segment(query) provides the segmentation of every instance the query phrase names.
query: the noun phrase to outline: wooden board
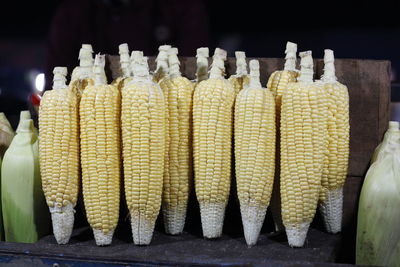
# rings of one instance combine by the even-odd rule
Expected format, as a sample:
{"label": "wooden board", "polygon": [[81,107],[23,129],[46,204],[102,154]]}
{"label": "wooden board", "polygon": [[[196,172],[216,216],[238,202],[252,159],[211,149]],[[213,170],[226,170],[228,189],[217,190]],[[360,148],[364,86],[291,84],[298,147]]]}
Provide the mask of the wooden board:
{"label": "wooden board", "polygon": [[[349,175],[363,177],[369,165],[370,158],[373,151],[380,141],[387,128],[389,117],[390,89],[390,61],[374,60],[340,59],[336,59],[335,63],[338,80],[348,86],[350,99],[350,119],[351,127]],[[283,68],[284,60],[277,58],[259,58],[262,85],[266,85],[268,78],[272,72]],[[190,79],[195,79],[196,63],[196,58],[191,57],[189,58],[181,58],[181,70],[184,75]],[[110,79],[114,79],[121,75],[119,60],[119,56],[108,56],[107,71]],[[229,58],[226,64],[226,70],[227,76],[236,73],[235,58]],[[315,78],[319,78],[323,72],[323,60],[317,59],[314,64],[316,72]],[[155,69],[155,65],[154,58],[150,58],[149,61],[151,71]]]}

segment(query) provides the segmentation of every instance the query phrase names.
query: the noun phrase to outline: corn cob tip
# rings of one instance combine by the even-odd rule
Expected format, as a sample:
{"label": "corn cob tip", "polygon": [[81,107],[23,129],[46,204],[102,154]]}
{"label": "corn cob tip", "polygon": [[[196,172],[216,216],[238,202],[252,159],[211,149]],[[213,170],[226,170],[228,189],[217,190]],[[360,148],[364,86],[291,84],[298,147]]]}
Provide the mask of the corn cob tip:
{"label": "corn cob tip", "polygon": [[29,110],[24,110],[20,111],[20,121],[24,120],[28,120],[31,119],[31,115]]}
{"label": "corn cob tip", "polygon": [[252,60],[251,60],[249,64],[250,72],[250,82],[249,86],[250,86],[254,88],[261,88],[262,86],[260,82],[259,62],[259,61],[254,59]]}
{"label": "corn cob tip", "polygon": [[226,51],[222,49],[217,47],[215,50],[213,58],[218,57],[222,59],[224,61],[226,61],[227,57],[227,53]]}
{"label": "corn cob tip", "polygon": [[335,61],[334,60],[334,54],[333,50],[329,49],[325,49],[324,52],[324,63],[331,62]]}
{"label": "corn cob tip", "polygon": [[297,44],[289,41],[286,44],[286,48],[285,52],[286,54],[292,52],[296,53],[297,51]]}
{"label": "corn cob tip", "polygon": [[264,207],[260,206],[240,205],[240,208],[245,238],[246,242],[249,247],[254,246],[257,242],[265,217],[266,212],[267,210],[267,206]]}
{"label": "corn cob tip", "polygon": [[93,53],[93,49],[91,44],[82,44],[81,49],[89,51],[92,53]]}
{"label": "corn cob tip", "polygon": [[106,235],[102,230],[94,229],[93,227],[93,233],[95,238],[95,242],[97,246],[107,246],[111,244],[112,243],[112,239],[114,232],[115,229],[110,230]]}
{"label": "corn cob tip", "polygon": [[400,123],[397,121],[389,121],[388,131],[389,130],[394,130],[398,131],[400,127]]}
{"label": "corn cob tip", "polygon": [[119,52],[120,56],[122,54],[129,54],[129,47],[127,43],[123,43],[119,45]]}
{"label": "corn cob tip", "polygon": [[155,221],[151,221],[147,220],[144,216],[136,215],[132,216],[131,217],[131,227],[132,231],[133,241],[135,245],[149,245],[151,242],[153,235],[154,227],[155,225]]}
{"label": "corn cob tip", "polygon": [[247,68],[246,57],[245,52],[239,51],[235,51],[236,63],[236,76],[242,77],[247,75]]}
{"label": "corn cob tip", "polygon": [[296,71],[296,58],[297,48],[297,44],[291,42],[287,42],[286,46],[285,55],[286,53],[285,60],[284,70],[292,71]]}
{"label": "corn cob tip", "polygon": [[185,224],[186,214],[186,206],[165,207],[165,205],[162,209],[163,213],[164,225],[166,233],[172,235],[178,235],[182,233]]}
{"label": "corn cob tip", "polygon": [[202,48],[198,48],[196,51],[196,57],[199,58],[203,57],[208,58],[209,56],[209,48],[207,47],[200,47]]}
{"label": "corn cob tip", "polygon": [[61,208],[55,207],[51,207],[49,208],[51,215],[54,236],[58,244],[67,244],[69,241],[73,230],[74,220],[74,215],[75,211],[71,203],[66,206]]}
{"label": "corn cob tip", "polygon": [[298,81],[303,82],[313,82],[313,75],[314,73],[313,68],[313,64],[312,51],[303,51],[305,52],[300,52],[299,55],[301,59],[300,64],[301,68],[300,73],[300,77],[299,75]]}
{"label": "corn cob tip", "polygon": [[243,51],[235,51],[235,55],[236,59],[242,58],[246,58],[245,52]]}
{"label": "corn cob tip", "polygon": [[141,51],[135,50],[131,52],[131,58],[130,58],[132,62],[140,62],[142,60],[143,56],[144,56],[143,51]]}
{"label": "corn cob tip", "polygon": [[222,232],[226,205],[223,203],[203,203],[205,204],[200,204],[201,220],[202,227],[203,233],[204,238],[211,239],[217,238],[221,236]]}
{"label": "corn cob tip", "polygon": [[174,55],[178,55],[179,51],[178,48],[174,47],[172,47],[168,50],[168,54],[169,56]]}
{"label": "corn cob tip", "polygon": [[333,83],[337,81],[337,78],[335,74],[334,57],[334,55],[333,50],[327,49],[325,49],[324,52],[324,72],[321,78],[322,81],[325,82],[329,83]]}
{"label": "corn cob tip", "polygon": [[343,199],[343,187],[327,191],[325,200],[319,204],[319,208],[323,218],[325,227],[327,232],[334,234],[339,233],[341,230],[342,219]]}
{"label": "corn cob tip", "polygon": [[59,74],[63,76],[66,76],[68,73],[67,67],[55,67],[53,70],[54,77],[57,74]]}
{"label": "corn cob tip", "polygon": [[82,45],[82,47],[79,52],[79,55],[78,59],[80,60],[80,66],[92,66],[93,64],[93,55],[92,57],[93,52],[92,48],[86,47],[86,45]]}
{"label": "corn cob tip", "polygon": [[105,55],[97,54],[96,53],[94,64],[95,67],[99,67],[104,68],[105,64]]}
{"label": "corn cob tip", "polygon": [[285,228],[289,246],[292,247],[303,247],[305,242],[308,231],[310,224],[311,223],[301,223],[301,224],[293,226],[286,226],[285,224]]}
{"label": "corn cob tip", "polygon": [[18,125],[17,128],[16,132],[19,133],[30,133],[34,127],[33,125],[33,121],[30,119],[23,119],[21,120],[20,120]]}
{"label": "corn cob tip", "polygon": [[163,51],[167,52],[171,49],[171,45],[160,45],[158,49],[159,52]]}

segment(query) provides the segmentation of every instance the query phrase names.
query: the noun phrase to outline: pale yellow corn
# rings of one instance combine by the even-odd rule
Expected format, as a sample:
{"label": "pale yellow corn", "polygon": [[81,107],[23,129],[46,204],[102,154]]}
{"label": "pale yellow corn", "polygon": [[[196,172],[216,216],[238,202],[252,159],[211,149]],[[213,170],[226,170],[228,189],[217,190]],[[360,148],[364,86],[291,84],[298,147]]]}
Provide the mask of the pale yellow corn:
{"label": "pale yellow corn", "polygon": [[280,187],[282,206],[282,217],[288,238],[289,246],[302,247],[307,234],[308,228],[315,214],[321,186],[322,169],[326,152],[326,118],[325,116],[327,107],[325,97],[321,87],[312,82],[312,65],[311,51],[300,53],[301,59],[302,72],[297,83],[289,83],[282,98],[281,115],[281,144],[281,172]]}
{"label": "pale yellow corn", "polygon": [[260,231],[264,221],[265,215],[270,199],[274,180],[275,162],[275,138],[276,134],[275,123],[275,105],[273,95],[269,90],[262,88],[259,79],[259,67],[257,59],[250,61],[250,83],[248,87],[240,91],[236,99],[235,110],[235,125],[234,129],[235,147],[235,161],[237,189],[246,241],[249,246],[256,244]]}
{"label": "pale yellow corn", "polygon": [[193,123],[195,182],[196,195],[200,205],[201,217],[203,232],[203,236],[207,238],[215,238],[221,236],[225,210],[229,195],[231,178],[232,123],[233,113],[232,113],[235,95],[234,89],[228,81],[223,78],[224,64],[222,57],[218,56],[214,56],[214,60],[209,79],[199,83],[195,90],[193,104]]}
{"label": "pale yellow corn", "polygon": [[42,185],[48,207],[49,206],[52,216],[54,236],[59,244],[64,244],[68,242],[72,231],[74,219],[74,208],[77,202],[79,187],[79,132],[78,109],[78,101],[77,97],[65,84],[66,68],[56,67],[54,71],[55,76],[53,90],[46,91],[42,98],[39,113],[39,156]]}
{"label": "pale yellow corn", "polygon": [[[87,216],[89,223],[93,230],[97,245],[109,245],[112,240],[113,233],[118,221],[119,213],[120,185],[120,169],[121,165],[120,154],[120,94],[117,88],[104,82],[100,73],[96,73],[96,84],[92,86],[88,86],[84,91],[80,102],[81,148],[82,180],[84,202]],[[98,65],[99,69],[105,65]]]}
{"label": "pale yellow corn", "polygon": [[130,214],[133,240],[136,245],[148,245],[151,241],[155,223],[160,209],[162,196],[165,146],[165,116],[166,112],[164,98],[161,90],[159,86],[153,82],[148,72],[147,58],[139,58],[138,62],[134,62],[133,66],[134,70],[134,77],[131,82],[126,85],[122,91],[122,113],[121,120],[123,147],[124,177],[125,195]]}
{"label": "pale yellow corn", "polygon": [[349,97],[347,87],[337,81],[335,74],[333,50],[325,50],[325,71],[321,82],[324,90],[327,96],[327,101],[328,107],[327,112],[328,150],[322,174],[322,189],[320,195],[320,203],[319,207],[323,217],[327,231],[331,233],[337,233],[341,231],[341,224],[343,204],[343,188],[347,174],[349,154],[349,136],[350,132],[349,115]]}
{"label": "pale yellow corn", "polygon": [[285,53],[286,53],[284,69],[272,73],[268,80],[267,87],[272,93],[275,99],[276,107],[276,129],[277,133],[276,150],[276,159],[277,163],[275,167],[275,178],[272,196],[270,205],[276,231],[283,231],[284,229],[281,216],[281,208],[280,185],[280,154],[280,120],[281,102],[282,96],[288,84],[292,82],[296,82],[298,76],[298,72],[296,69],[296,59],[297,45],[291,42],[287,42]]}
{"label": "pale yellow corn", "polygon": [[164,182],[162,207],[166,232],[170,234],[178,234],[182,233],[184,226],[189,195],[191,187],[193,174],[192,173],[192,98],[194,87],[193,83],[189,80],[181,75],[179,68],[179,61],[174,49],[170,49],[169,62],[170,70],[169,77],[165,77],[161,82],[160,85],[163,90],[166,101],[167,109],[168,127],[166,153],[164,171]]}

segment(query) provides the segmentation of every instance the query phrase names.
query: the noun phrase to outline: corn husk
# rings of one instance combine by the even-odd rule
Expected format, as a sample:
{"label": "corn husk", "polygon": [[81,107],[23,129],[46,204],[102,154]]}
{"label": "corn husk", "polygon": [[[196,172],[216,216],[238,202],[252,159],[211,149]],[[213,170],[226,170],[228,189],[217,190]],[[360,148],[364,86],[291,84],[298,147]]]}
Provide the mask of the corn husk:
{"label": "corn husk", "polygon": [[400,143],[389,142],[385,149],[381,151],[376,161],[371,165],[364,182],[361,193],[359,206],[357,232],[356,255],[356,263],[366,265],[393,266],[400,266],[400,164]]}
{"label": "corn husk", "polygon": [[35,149],[35,143],[37,143],[37,135],[35,135],[32,120],[21,120],[17,130],[17,134],[14,138],[9,148],[5,153],[2,165],[1,195],[5,236],[6,242],[14,242],[33,243],[43,236],[50,232],[50,219],[41,184],[37,149]]}
{"label": "corn husk", "polygon": [[378,158],[378,157],[381,153],[381,152],[385,150],[390,142],[395,142],[400,143],[400,137],[399,122],[395,121],[391,121],[390,120],[388,129],[385,133],[384,137],[382,141],[376,148],[371,159],[371,164],[375,162]]}
{"label": "corn husk", "polygon": [[3,157],[5,152],[11,143],[12,140],[15,134],[11,126],[4,113],[2,112],[0,112],[0,155],[1,159]]}

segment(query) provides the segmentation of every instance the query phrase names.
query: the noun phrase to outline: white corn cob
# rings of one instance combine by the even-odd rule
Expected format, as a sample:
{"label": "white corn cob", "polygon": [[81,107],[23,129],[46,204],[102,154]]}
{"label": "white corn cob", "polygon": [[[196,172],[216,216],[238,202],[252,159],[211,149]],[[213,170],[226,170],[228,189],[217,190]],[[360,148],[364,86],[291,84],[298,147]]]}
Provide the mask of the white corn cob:
{"label": "white corn cob", "polygon": [[326,229],[330,233],[337,233],[341,231],[342,214],[343,204],[343,188],[347,174],[349,154],[349,137],[350,133],[349,114],[349,99],[348,90],[346,86],[338,82],[335,75],[334,56],[332,50],[326,49],[324,59],[325,66],[324,73],[321,80],[327,99],[328,108],[327,113],[328,152],[326,157],[322,175],[322,191],[321,189],[319,208],[323,217]]}
{"label": "white corn cob", "polygon": [[132,51],[132,65],[133,77],[132,81],[127,84],[122,92],[122,113],[121,120],[123,147],[124,177],[125,195],[130,214],[133,240],[136,245],[148,245],[151,241],[156,220],[160,209],[162,196],[165,144],[165,116],[166,112],[164,96],[158,84],[154,83],[149,73],[148,67],[147,58],[137,51]]}
{"label": "white corn cob", "polygon": [[176,48],[171,48],[169,52],[169,77],[165,77],[160,83],[162,89],[166,100],[168,124],[166,136],[166,153],[164,169],[164,183],[162,207],[164,218],[164,223],[166,232],[173,235],[182,233],[185,222],[188,200],[192,182],[192,98],[194,85],[191,81],[181,75],[179,67],[179,61]]}
{"label": "white corn cob", "polygon": [[39,158],[43,190],[45,194],[47,204],[49,207],[52,219],[54,235],[58,244],[64,244],[68,243],[73,229],[75,208],[77,201],[79,186],[79,141],[78,118],[78,97],[65,85],[66,81],[67,69],[63,67],[56,67],[53,72],[54,74],[54,81],[53,90],[45,92],[41,102],[39,114],[39,128],[40,132],[39,153]]}
{"label": "white corn cob", "polygon": [[82,177],[83,195],[86,212],[89,223],[93,230],[96,243],[98,246],[111,245],[113,234],[118,222],[119,212],[120,190],[120,167],[121,163],[120,154],[120,94],[116,86],[108,85],[105,79],[104,68],[105,61],[103,56],[96,56],[95,79],[95,85],[89,86],[84,90],[80,103],[80,124]]}
{"label": "white corn cob", "polygon": [[313,62],[310,51],[300,53],[301,61],[301,72],[297,83],[289,83],[282,97],[281,114],[281,180],[280,189],[282,201],[282,217],[288,239],[289,245],[293,247],[300,247],[304,245],[309,226],[315,214],[321,187],[322,168],[327,150],[327,122],[326,118],[327,108],[325,96],[321,86],[316,85],[313,81]]}
{"label": "white corn cob", "polygon": [[259,64],[257,60],[250,60],[250,69],[249,86],[239,92],[236,99],[235,110],[235,130],[234,134],[235,142],[235,154],[236,178],[237,188],[244,231],[246,241],[249,246],[255,245],[264,221],[265,215],[270,199],[274,180],[275,162],[275,138],[276,134],[275,123],[275,108],[274,97],[270,91],[262,87],[260,81]]}
{"label": "white corn cob", "polygon": [[195,90],[193,102],[193,124],[195,183],[196,195],[200,205],[201,217],[204,238],[216,238],[221,236],[226,205],[227,205],[230,188],[231,176],[232,129],[233,107],[235,95],[234,89],[230,83],[224,78],[224,58],[226,58],[226,52],[220,49],[216,49],[210,74],[210,78],[199,83]]}
{"label": "white corn cob", "polygon": [[276,149],[276,154],[275,177],[272,194],[270,207],[275,226],[275,231],[283,231],[284,227],[282,222],[281,211],[280,181],[280,123],[281,101],[282,97],[287,86],[291,82],[295,82],[298,75],[298,71],[296,69],[296,60],[297,44],[291,42],[287,42],[286,46],[285,55],[286,53],[285,60],[284,69],[273,72],[269,78],[267,85],[267,89],[271,91],[275,97],[276,115],[276,128],[277,132]]}

